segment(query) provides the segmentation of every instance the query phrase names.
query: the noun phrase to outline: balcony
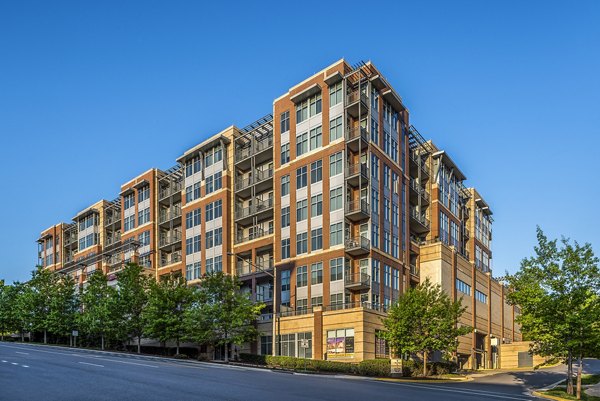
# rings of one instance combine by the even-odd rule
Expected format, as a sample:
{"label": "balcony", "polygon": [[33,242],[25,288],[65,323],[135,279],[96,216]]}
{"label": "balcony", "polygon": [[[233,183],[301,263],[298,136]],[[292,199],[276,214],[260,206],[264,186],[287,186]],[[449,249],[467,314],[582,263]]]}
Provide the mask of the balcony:
{"label": "balcony", "polygon": [[235,182],[235,191],[241,196],[245,196],[250,194],[251,193],[250,189],[254,182],[253,177],[251,176],[239,176],[241,177],[236,177]]}
{"label": "balcony", "polygon": [[416,180],[411,178],[409,183],[411,200],[413,200],[414,204],[418,203],[418,197],[422,197],[423,203],[429,204],[430,198],[429,194],[427,193],[426,189],[416,182]]}
{"label": "balcony", "polygon": [[254,204],[250,206],[246,207],[236,207],[234,217],[237,222],[242,225],[247,224],[251,221],[253,216],[258,215],[259,221],[267,215],[272,216],[272,211],[274,204],[273,198],[269,198],[266,200],[262,200],[256,199]]}
{"label": "balcony", "polygon": [[354,127],[346,130],[346,141],[349,149],[356,153],[367,148],[369,143],[369,135],[367,129],[362,127]]}
{"label": "balcony", "polygon": [[418,212],[415,208],[410,208],[410,214],[411,224],[411,230],[415,231],[415,232],[420,234],[429,231],[430,227],[430,223],[428,219],[423,215]]}
{"label": "balcony", "polygon": [[254,181],[254,183],[256,186],[256,193],[260,193],[266,190],[273,188],[273,168],[267,168],[263,170],[256,170]]}
{"label": "balcony", "polygon": [[347,170],[346,179],[349,185],[356,188],[358,187],[361,182],[363,187],[368,184],[369,175],[369,171],[368,166],[364,163],[355,163],[357,164],[348,165]]}
{"label": "balcony", "polygon": [[414,277],[419,278],[419,268],[415,265],[411,264],[410,267],[410,275]]}
{"label": "balcony", "polygon": [[366,200],[362,200],[358,201],[350,201],[346,203],[345,211],[345,215],[350,221],[355,222],[359,222],[370,218],[370,212],[369,206]]}
{"label": "balcony", "polygon": [[164,248],[162,247],[166,247],[177,244],[181,244],[181,232],[177,231],[175,231],[171,233],[160,233],[159,247]]}
{"label": "balcony", "polygon": [[412,164],[410,170],[413,175],[416,176],[418,175],[418,171],[420,170],[422,177],[425,176],[425,178],[429,177],[429,171],[426,163],[423,157],[414,150],[409,151],[409,158]]}
{"label": "balcony", "polygon": [[360,273],[354,273],[346,272],[344,280],[344,284],[345,288],[351,291],[360,291],[369,290],[371,282],[369,274],[358,272]]}
{"label": "balcony", "polygon": [[181,192],[183,188],[183,182],[174,182],[170,185],[166,187],[161,187],[159,191],[159,201],[165,200],[174,195],[181,195]]}
{"label": "balcony", "polygon": [[370,250],[370,240],[363,236],[353,238],[349,238],[345,240],[345,252],[353,256],[358,256],[362,255],[369,254]]}
{"label": "balcony", "polygon": [[181,262],[182,258],[181,251],[177,251],[170,254],[162,254],[159,262],[159,266],[162,267]]}
{"label": "balcony", "polygon": [[105,223],[104,226],[106,227],[111,226],[117,224],[121,222],[121,218],[120,214],[118,215],[113,215],[109,216],[105,219]]}
{"label": "balcony", "polygon": [[347,94],[346,99],[346,107],[347,111],[352,117],[357,118],[364,115],[368,113],[369,103],[368,97],[364,91],[359,92],[357,89]]}
{"label": "balcony", "polygon": [[181,215],[181,207],[179,206],[174,206],[171,210],[167,209],[161,209],[159,215],[159,224],[165,224],[176,218],[180,217]]}
{"label": "balcony", "polygon": [[273,136],[272,132],[264,138],[262,138],[254,143],[254,155],[256,159],[256,163],[261,163],[272,158],[272,152],[268,152],[273,148]]}
{"label": "balcony", "polygon": [[274,230],[271,228],[267,230],[262,229],[262,227],[254,227],[254,229],[248,231],[253,231],[249,235],[245,236],[243,232],[238,232],[235,239],[235,245],[245,242],[253,240],[267,236],[273,234]]}

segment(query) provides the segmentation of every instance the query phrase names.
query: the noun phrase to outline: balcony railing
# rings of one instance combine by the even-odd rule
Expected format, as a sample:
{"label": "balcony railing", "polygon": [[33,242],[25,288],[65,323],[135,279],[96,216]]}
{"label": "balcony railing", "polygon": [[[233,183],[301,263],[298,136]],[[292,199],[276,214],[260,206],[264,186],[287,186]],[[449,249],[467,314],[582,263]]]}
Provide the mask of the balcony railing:
{"label": "balcony railing", "polygon": [[412,161],[421,168],[422,172],[423,172],[428,175],[429,173],[425,160],[416,152],[414,150],[409,152],[409,156]]}
{"label": "balcony railing", "polygon": [[430,227],[430,223],[428,219],[424,216],[419,213],[415,208],[410,208],[410,216],[421,224],[425,227],[428,228]]}
{"label": "balcony railing", "polygon": [[252,147],[249,146],[245,147],[236,149],[235,153],[235,157],[236,161],[239,161],[248,158],[249,156],[253,154]]}
{"label": "balcony railing", "polygon": [[348,252],[358,251],[369,252],[370,250],[370,240],[363,236],[358,236],[360,237],[349,238],[345,240],[345,247]]}
{"label": "balcony railing", "polygon": [[177,231],[176,231],[169,234],[161,234],[159,243],[161,247],[170,245],[181,241],[181,232]]}
{"label": "balcony railing", "polygon": [[160,188],[159,193],[159,199],[161,200],[173,195],[179,192],[183,189],[183,183],[181,182],[177,182],[173,183],[169,186]]}
{"label": "balcony railing", "polygon": [[368,166],[364,163],[356,163],[354,164],[348,165],[347,168],[348,173],[347,174],[349,177],[357,174],[361,174],[367,178],[369,177],[369,171]]}
{"label": "balcony railing", "polygon": [[244,236],[244,232],[238,232],[235,243],[237,244],[248,241],[263,237],[268,235],[273,234],[274,230],[271,228],[267,230],[265,230],[259,227],[255,227],[254,232],[248,235],[249,236]]}
{"label": "balcony railing", "polygon": [[361,100],[367,105],[369,104],[368,99],[365,92],[363,90],[359,93],[358,89],[347,94],[347,104],[350,105],[356,102],[360,99]]}
{"label": "balcony railing", "polygon": [[427,201],[429,201],[430,197],[425,188],[421,187],[416,181],[416,180],[411,178],[410,181],[409,185],[410,187]]}
{"label": "balcony railing", "polygon": [[364,142],[368,142],[369,140],[368,132],[366,128],[362,127],[353,127],[355,128],[350,128],[346,130],[346,140],[350,141],[353,140],[358,139],[360,136]]}
{"label": "balcony railing", "polygon": [[181,216],[181,207],[179,206],[174,206],[171,210],[165,209],[160,210],[159,223],[161,224],[169,221]]}
{"label": "balcony railing", "polygon": [[361,272],[355,273],[351,273],[347,271],[345,275],[344,281],[346,288],[353,289],[357,289],[361,290],[370,288],[370,276],[366,273]]}
{"label": "balcony railing", "polygon": [[255,143],[255,152],[260,152],[273,146],[273,137],[274,136],[270,135],[260,140]]}
{"label": "balcony railing", "polygon": [[410,274],[417,277],[419,276],[419,270],[417,266],[412,264],[410,266]]}
{"label": "balcony railing", "polygon": [[169,256],[170,255],[162,255],[160,261],[160,265],[161,267],[176,263],[181,262],[182,258],[181,252],[179,251],[178,251],[173,253]]}
{"label": "balcony railing", "polygon": [[259,200],[257,199],[255,204],[247,207],[242,208],[240,207],[236,207],[235,214],[235,219],[242,219],[253,215],[267,209],[273,208],[274,204],[273,198],[269,198],[266,200]]}
{"label": "balcony railing", "polygon": [[260,170],[256,170],[255,180],[255,184],[262,181],[273,177],[273,169],[271,168],[266,168],[268,169]]}
{"label": "balcony railing", "polygon": [[369,205],[367,201],[365,200],[362,200],[358,201],[350,201],[346,203],[346,214],[363,213],[361,214],[369,215]]}

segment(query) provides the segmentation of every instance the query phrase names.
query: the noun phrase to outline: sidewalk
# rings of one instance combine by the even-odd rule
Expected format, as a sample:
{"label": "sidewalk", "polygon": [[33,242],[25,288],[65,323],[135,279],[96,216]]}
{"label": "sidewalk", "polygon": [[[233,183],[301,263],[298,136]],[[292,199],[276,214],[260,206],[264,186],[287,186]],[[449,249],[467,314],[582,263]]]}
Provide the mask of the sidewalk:
{"label": "sidewalk", "polygon": [[588,395],[593,396],[600,397],[600,383],[598,383],[586,389],[585,392]]}

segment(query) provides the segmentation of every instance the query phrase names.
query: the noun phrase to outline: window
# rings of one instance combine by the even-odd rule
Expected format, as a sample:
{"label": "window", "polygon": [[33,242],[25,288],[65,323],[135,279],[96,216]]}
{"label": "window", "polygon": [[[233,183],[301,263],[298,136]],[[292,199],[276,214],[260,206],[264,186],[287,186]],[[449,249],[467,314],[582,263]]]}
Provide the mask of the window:
{"label": "window", "polygon": [[285,196],[289,194],[290,192],[290,176],[288,175],[286,175],[281,177],[281,196]]}
{"label": "window", "polygon": [[222,217],[222,200],[220,199],[212,203],[214,206],[214,218],[217,218]]}
{"label": "window", "polygon": [[296,283],[297,287],[304,287],[308,285],[308,279],[307,266],[299,266],[297,269],[297,274]]}
{"label": "window", "polygon": [[378,215],[379,213],[379,191],[374,188],[372,190],[371,209],[371,210],[374,215]]}
{"label": "window", "polygon": [[222,229],[221,227],[214,230],[214,245],[217,246],[222,245]]}
{"label": "window", "polygon": [[380,278],[380,261],[375,259],[372,259],[372,281],[375,282],[379,282]]}
{"label": "window", "polygon": [[391,183],[391,171],[390,167],[386,164],[384,162],[383,167],[383,180],[384,188],[390,189]]}
{"label": "window", "polygon": [[283,133],[289,131],[290,127],[290,122],[289,111],[284,111],[280,116],[280,132]]}
{"label": "window", "polygon": [[318,148],[322,146],[322,127],[320,126],[310,130],[310,150],[313,150]]}
{"label": "window", "polygon": [[322,262],[317,262],[319,263],[313,263],[311,266],[311,285],[323,283],[323,266]]}
{"label": "window", "polygon": [[214,174],[214,189],[215,191],[218,190],[222,188],[222,173],[220,172],[218,172]]}
{"label": "window", "polygon": [[334,141],[341,138],[343,133],[343,129],[342,118],[341,116],[330,121],[330,134],[329,138],[330,142]]}
{"label": "window", "polygon": [[306,253],[308,252],[308,234],[309,233],[305,232],[296,235],[296,255]]}
{"label": "window", "polygon": [[388,222],[392,221],[391,220],[391,209],[390,200],[386,197],[384,195],[384,202],[383,206],[384,214],[384,220]]}
{"label": "window", "polygon": [[138,226],[139,226],[146,223],[150,221],[150,209],[149,207],[137,212],[138,213]]}
{"label": "window", "polygon": [[282,208],[282,221],[281,226],[282,228],[291,226],[290,225],[290,207],[289,206]]}
{"label": "window", "polygon": [[487,295],[484,293],[478,290],[475,291],[475,296],[476,300],[483,303],[487,303]]}
{"label": "window", "polygon": [[134,206],[135,204],[135,197],[133,193],[131,194],[129,194],[124,197],[124,208],[125,210],[130,208]]}
{"label": "window", "polygon": [[383,251],[387,253],[390,253],[390,249],[391,241],[390,233],[384,226],[383,235]]}
{"label": "window", "polygon": [[125,232],[131,230],[135,228],[135,217],[133,214],[129,216],[124,218],[124,230]]}
{"label": "window", "polygon": [[138,235],[138,241],[140,242],[140,246],[146,246],[150,244],[150,231],[146,231]]}
{"label": "window", "polygon": [[296,356],[296,351],[295,353],[296,347],[295,334],[285,334],[279,336],[280,340],[281,356],[285,356],[294,357]]}
{"label": "window", "polygon": [[322,181],[322,160],[318,160],[312,163],[311,164],[311,184],[313,184]]}
{"label": "window", "polygon": [[389,346],[384,338],[381,337],[381,332],[380,330],[376,330],[375,335],[375,358],[378,359],[382,359],[389,358],[390,355]]}
{"label": "window", "polygon": [[308,212],[307,211],[307,200],[305,199],[297,202],[296,211],[296,222],[302,221],[307,219]]}
{"label": "window", "polygon": [[303,166],[303,167],[298,168],[296,174],[296,183],[297,189],[303,188],[307,186],[307,166]]}
{"label": "window", "polygon": [[342,96],[343,82],[341,81],[329,87],[330,105],[331,106],[333,106],[341,102],[342,102]]}
{"label": "window", "polygon": [[372,245],[375,247],[379,248],[379,224],[375,223],[372,223]]}
{"label": "window", "polygon": [[392,289],[395,290],[399,290],[399,270],[395,269],[393,269],[392,272]]}
{"label": "window", "polygon": [[373,118],[371,121],[371,140],[374,144],[378,145],[379,143],[379,125],[377,121]]}
{"label": "window", "polygon": [[194,268],[193,273],[194,279],[196,279],[200,278],[201,274],[201,262],[195,262],[193,265]]}
{"label": "window", "polygon": [[288,163],[290,160],[290,147],[289,143],[288,143],[281,145],[281,163],[282,165]]}
{"label": "window", "polygon": [[331,294],[330,297],[330,306],[331,310],[336,310],[343,309],[343,293],[339,293],[335,294]]}
{"label": "window", "polygon": [[213,259],[211,258],[207,258],[206,261],[205,265],[206,271],[207,274],[213,272]]}
{"label": "window", "polygon": [[185,198],[187,204],[193,200],[193,188],[192,186],[188,186],[187,188],[186,186],[186,191]]}
{"label": "window", "polygon": [[195,183],[193,187],[193,199],[195,200],[200,198],[200,182],[196,183]]}
{"label": "window", "polygon": [[318,228],[311,231],[311,251],[318,250],[323,248],[323,239],[322,228]]}
{"label": "window", "polygon": [[306,314],[308,310],[307,305],[308,307],[308,300],[306,299],[298,299],[296,303],[296,309],[298,314]]}
{"label": "window", "polygon": [[186,279],[187,281],[191,281],[193,278],[193,264],[187,264],[186,267]]}
{"label": "window", "polygon": [[342,167],[342,152],[339,152],[332,155],[330,155],[330,177],[340,174],[343,172]]}
{"label": "window", "polygon": [[342,244],[343,240],[342,233],[342,227],[343,223],[339,222],[341,223],[335,223],[330,225],[330,246],[333,246]]}
{"label": "window", "polygon": [[307,119],[308,117],[308,100],[304,100],[296,105],[296,123],[300,123]]}
{"label": "window", "polygon": [[308,99],[309,103],[309,107],[310,117],[314,116],[322,112],[322,98],[321,93],[317,94],[312,96]]}
{"label": "window", "polygon": [[311,307],[322,306],[323,304],[323,298],[322,296],[318,296],[316,297],[312,297],[311,300]]}
{"label": "window", "polygon": [[[264,335],[260,337],[261,341],[261,355],[272,355],[272,336],[264,336]],[[289,125],[289,120],[288,123]]]}
{"label": "window", "polygon": [[213,220],[215,216],[214,215],[214,203],[210,203],[208,204],[207,204],[205,212],[205,219],[207,222]]}
{"label": "window", "polygon": [[330,190],[330,211],[332,211],[337,210],[342,208],[342,188],[341,187]]}
{"label": "window", "polygon": [[150,189],[148,185],[146,185],[144,186],[138,190],[138,202],[142,202],[147,199],[149,199],[149,195]]}
{"label": "window", "polygon": [[308,132],[303,132],[305,133],[298,134],[296,137],[296,156],[300,156],[303,154],[308,152]]}
{"label": "window", "polygon": [[327,330],[327,349],[328,359],[347,356],[353,356],[354,352],[354,329],[348,328],[349,329]]}
{"label": "window", "polygon": [[290,257],[290,239],[288,238],[284,239],[282,239],[281,244],[281,251],[282,255],[281,257],[282,259],[286,259]]}
{"label": "window", "polygon": [[214,177],[212,176],[210,176],[206,178],[206,183],[205,190],[206,194],[212,193],[214,190]]}
{"label": "window", "polygon": [[210,231],[206,232],[206,239],[205,237],[206,245],[206,249],[211,248],[214,246],[214,233],[213,231]]}
{"label": "window", "polygon": [[214,259],[213,267],[213,271],[216,272],[221,272],[222,270],[222,256],[216,256]]}
{"label": "window", "polygon": [[448,245],[450,245],[449,240],[449,217],[444,213],[440,211],[440,223],[439,234],[440,240],[444,243]]}
{"label": "window", "polygon": [[187,213],[186,214],[186,229],[188,229],[196,226],[200,224],[201,216],[200,211],[201,213],[201,208],[199,208]]}
{"label": "window", "polygon": [[467,295],[471,295],[471,286],[459,279],[456,279],[456,286],[457,290]]}
{"label": "window", "polygon": [[329,263],[330,267],[330,281],[335,281],[344,279],[343,278],[343,271],[344,259],[342,258],[334,258],[336,259],[331,259]]}
{"label": "window", "polygon": [[316,195],[311,197],[311,217],[319,216],[322,215],[322,194],[318,194]]}
{"label": "window", "polygon": [[374,180],[378,181],[379,179],[379,158],[373,154],[371,156],[371,175]]}

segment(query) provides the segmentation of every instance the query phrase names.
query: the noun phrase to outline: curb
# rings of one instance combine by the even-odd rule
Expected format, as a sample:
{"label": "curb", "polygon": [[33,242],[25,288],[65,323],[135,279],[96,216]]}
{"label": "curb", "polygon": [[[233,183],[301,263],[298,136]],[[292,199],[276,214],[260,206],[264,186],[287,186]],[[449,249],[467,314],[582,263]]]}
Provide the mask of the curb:
{"label": "curb", "polygon": [[541,398],[558,401],[570,401],[570,400],[556,396],[549,395],[541,393],[538,391],[533,391],[532,394],[534,396]]}
{"label": "curb", "polygon": [[463,378],[459,378],[453,379],[449,378],[443,379],[403,379],[395,378],[397,379],[391,378],[379,378],[373,379],[378,381],[391,382],[425,384],[448,383],[456,383],[472,381],[475,379],[468,377]]}

